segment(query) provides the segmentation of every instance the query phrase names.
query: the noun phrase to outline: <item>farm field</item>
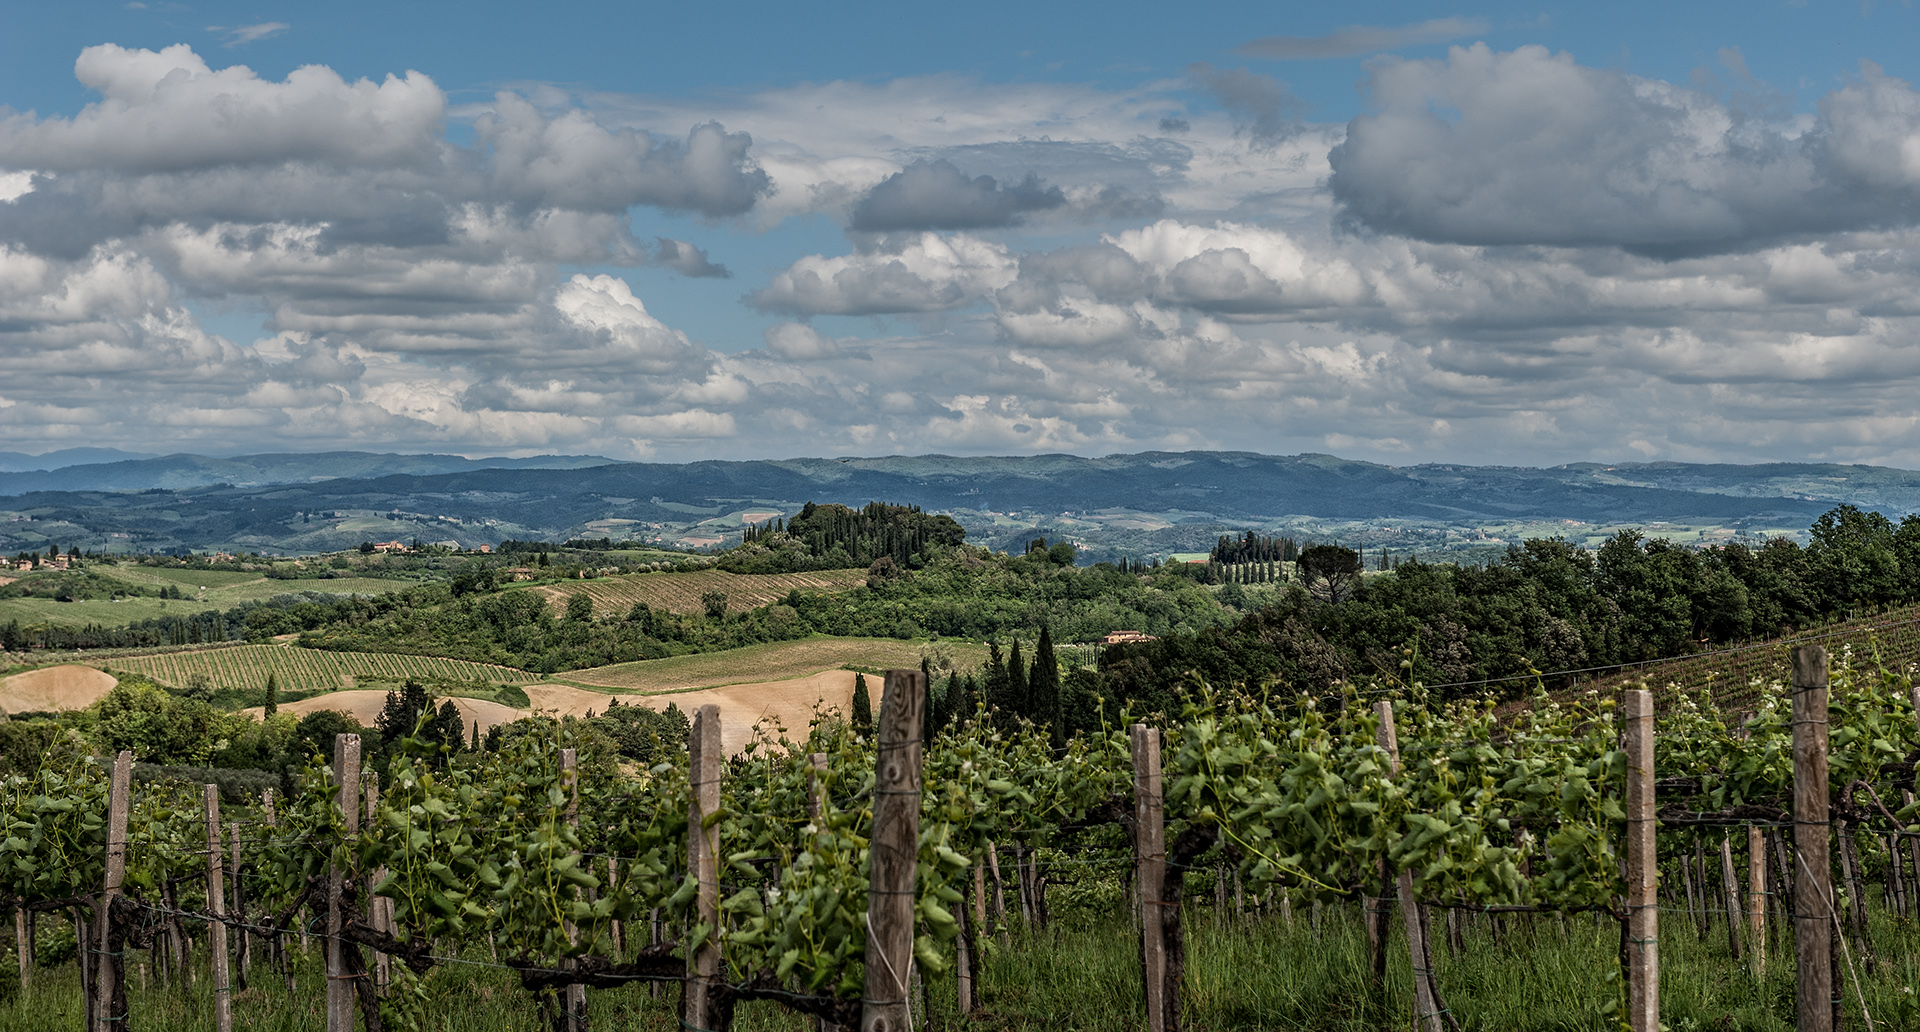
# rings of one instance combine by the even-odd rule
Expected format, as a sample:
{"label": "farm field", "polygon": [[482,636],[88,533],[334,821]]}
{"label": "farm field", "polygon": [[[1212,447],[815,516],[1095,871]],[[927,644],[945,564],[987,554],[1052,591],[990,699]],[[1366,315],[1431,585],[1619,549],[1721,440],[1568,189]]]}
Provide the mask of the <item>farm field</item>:
{"label": "farm field", "polygon": [[643,602],[652,608],[679,613],[695,613],[703,611],[702,594],[716,590],[728,595],[728,611],[738,613],[780,601],[791,591],[832,593],[849,590],[865,583],[865,570],[834,570],[805,573],[739,575],[717,570],[696,571],[634,574],[562,585],[544,585],[526,589],[545,595],[556,614],[563,613],[571,596],[584,593],[593,600],[597,617],[624,616],[635,603]]}
{"label": "farm field", "polygon": [[182,617],[223,608],[220,602],[202,599],[168,600],[146,597],[133,597],[116,600],[83,600],[65,603],[46,598],[0,598],[0,624],[17,620],[23,626],[85,627],[90,625],[115,626],[164,617]]}
{"label": "farm field", "polygon": [[894,639],[816,637],[795,641],[771,643],[724,651],[628,663],[566,672],[548,679],[592,689],[643,694],[804,677],[824,670],[851,667],[877,671],[892,668],[918,667],[924,655],[934,655],[936,669],[942,665],[937,656],[943,655],[962,672],[985,664],[987,646],[953,641],[919,642]]}
{"label": "farm field", "polygon": [[77,664],[62,664],[0,678],[0,711],[10,714],[32,711],[58,711],[80,709],[90,705],[111,690],[117,682],[115,678],[93,667]]}
{"label": "farm field", "polygon": [[261,601],[279,594],[315,591],[330,594],[378,595],[411,587],[420,582],[410,579],[363,577],[288,580],[268,578],[256,573],[121,566],[93,569],[109,577],[145,587],[177,586],[195,596],[196,600],[217,603],[224,607],[247,601]]}
{"label": "farm field", "polygon": [[254,689],[262,686],[270,672],[284,692],[319,692],[351,687],[360,680],[398,681],[413,678],[425,682],[470,682],[523,683],[534,679],[533,675],[513,668],[445,658],[395,654],[336,652],[277,645],[250,645],[158,655],[115,658],[101,663],[113,669],[139,673],[167,685],[184,686],[194,673],[204,673],[216,687]]}

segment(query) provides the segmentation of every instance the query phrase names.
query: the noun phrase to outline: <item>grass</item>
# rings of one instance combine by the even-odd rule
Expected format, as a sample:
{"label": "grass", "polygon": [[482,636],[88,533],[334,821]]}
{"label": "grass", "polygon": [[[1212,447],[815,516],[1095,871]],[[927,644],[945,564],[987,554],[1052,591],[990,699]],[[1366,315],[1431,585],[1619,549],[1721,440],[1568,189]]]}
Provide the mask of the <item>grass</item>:
{"label": "grass", "polygon": [[[1187,908],[1186,1026],[1194,1029],[1330,1032],[1412,1029],[1411,972],[1396,916],[1384,995],[1371,990],[1358,904],[1325,906],[1316,926],[1309,905],[1298,906],[1291,927],[1273,912],[1234,918],[1197,905]],[[951,972],[926,978],[926,997],[913,1002],[917,1027],[994,1032],[1132,1032],[1142,1026],[1137,935],[1113,886],[1111,904],[1062,912],[1048,929],[1013,928],[1006,940],[983,943],[982,1009],[969,1024],[957,1015]],[[1436,974],[1447,1003],[1464,1028],[1481,1032],[1599,1032],[1609,1027],[1603,1008],[1616,992],[1617,926],[1591,915],[1509,917],[1499,934],[1486,917],[1473,920],[1457,953],[1445,947],[1444,917],[1434,912]],[[1702,940],[1680,913],[1662,913],[1662,1023],[1673,1032],[1787,1032],[1793,1028],[1793,966],[1790,936],[1783,936],[1766,976],[1757,979],[1727,956],[1724,933]],[[482,963],[441,964],[424,981],[428,1030],[542,1028],[537,1006],[512,975]],[[324,1029],[318,944],[303,958],[296,952],[296,992],[256,967],[254,986],[233,995],[236,1027],[284,1032]],[[64,1032],[79,1025],[82,1012],[76,964],[37,970],[25,989],[12,987],[13,958],[0,954],[0,1028],[25,1032]],[[1864,986],[1877,1028],[1914,1029],[1911,994],[1920,943],[1914,924],[1875,913],[1881,968]],[[203,967],[191,991],[164,990],[138,974],[142,951],[129,957],[130,1005],[140,1030],[211,1032],[212,1016],[203,939],[195,948]],[[667,1031],[677,1029],[677,987],[665,986],[656,1000],[645,986],[589,993],[592,1027]],[[763,1001],[741,1006],[734,1027],[742,1032],[804,1032],[813,1022]],[[1847,1023],[1864,1028],[1850,986]],[[485,962],[484,948],[465,953],[469,962]]]}
{"label": "grass", "polygon": [[892,639],[822,636],[792,641],[749,646],[736,649],[578,670],[556,675],[549,679],[591,689],[645,693],[804,677],[825,670],[850,667],[876,673],[891,668],[918,667],[923,656],[932,657],[937,670],[943,657],[962,672],[985,664],[986,646],[948,640],[935,642]]}
{"label": "grass", "polygon": [[118,600],[87,600],[63,603],[44,598],[0,598],[0,624],[16,620],[25,626],[44,625],[83,628],[88,625],[119,626],[143,620],[172,616],[182,617],[223,608],[218,602],[200,599],[168,600],[145,597],[131,597]]}
{"label": "grass", "polygon": [[688,572],[663,572],[625,575],[593,580],[525,588],[547,597],[556,615],[564,612],[571,596],[583,593],[593,600],[598,617],[623,616],[637,603],[643,602],[652,608],[679,613],[696,613],[704,611],[703,593],[721,591],[728,596],[728,611],[736,613],[783,600],[792,591],[833,593],[848,590],[865,583],[865,570],[834,570],[805,573],[740,575],[712,569]]}

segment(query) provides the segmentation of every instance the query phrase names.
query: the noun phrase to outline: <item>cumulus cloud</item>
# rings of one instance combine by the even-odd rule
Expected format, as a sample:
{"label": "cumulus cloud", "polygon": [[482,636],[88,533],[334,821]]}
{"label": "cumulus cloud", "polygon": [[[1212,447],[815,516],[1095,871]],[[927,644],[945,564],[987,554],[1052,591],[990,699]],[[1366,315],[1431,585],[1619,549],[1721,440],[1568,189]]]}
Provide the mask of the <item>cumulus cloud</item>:
{"label": "cumulus cloud", "polygon": [[1381,231],[1467,244],[1617,245],[1648,248],[1742,247],[1788,235],[1911,223],[1920,212],[1920,102],[1910,85],[1867,65],[1858,81],[1824,98],[1814,124],[1766,123],[1738,116],[1713,96],[1676,85],[1578,65],[1570,55],[1531,45],[1504,54],[1480,45],[1452,49],[1445,60],[1385,60],[1372,67],[1370,88],[1378,110],[1355,119],[1331,155],[1333,192],[1355,219]]}
{"label": "cumulus cloud", "polygon": [[[1371,64],[1373,111],[1345,127],[1313,124],[1273,78],[1211,67],[1130,89],[934,78],[812,84],[716,97],[611,97],[529,86],[460,108],[418,72],[353,82],[315,66],[273,82],[238,66],[214,69],[191,50],[95,47],[75,67],[100,99],[67,117],[0,115],[0,435],[45,448],[81,443],[190,448],[350,447],[584,451],[665,458],[764,455],[767,440],[793,453],[1227,447],[1503,462],[1616,457],[1620,448],[1675,458],[1818,458],[1918,462],[1920,228],[1910,218],[1920,177],[1920,104],[1909,85],[1867,66],[1806,114],[1580,64],[1540,50],[1455,49],[1444,60]],[[729,271],[652,215],[656,208],[694,214],[714,232],[773,230],[752,246],[784,257],[744,286],[747,327],[716,319],[696,343],[608,267],[653,265],[700,277]],[[228,341],[195,318],[210,307],[262,314],[261,339]],[[778,224],[810,214],[849,222],[844,254]]]}
{"label": "cumulus cloud", "polygon": [[1002,187],[992,176],[968,177],[947,160],[916,162],[874,186],[852,209],[850,221],[853,230],[873,232],[931,229],[978,229],[1017,225],[1025,214],[1061,207],[1067,200],[1060,188],[1046,186],[1032,173],[1017,183]]}
{"label": "cumulus cloud", "polygon": [[1271,36],[1258,38],[1240,46],[1236,52],[1248,56],[1283,60],[1343,57],[1392,50],[1412,45],[1445,42],[1486,31],[1487,25],[1480,19],[1450,17],[1400,26],[1348,26],[1321,37]]}
{"label": "cumulus cloud", "polygon": [[775,276],[768,286],[749,296],[755,306],[766,312],[855,315],[935,312],[969,305],[1012,280],[1017,262],[1006,247],[963,234],[945,237],[928,231],[880,240],[874,248],[839,257],[807,256]]}
{"label": "cumulus cloud", "polygon": [[694,278],[731,278],[732,274],[725,265],[711,262],[704,250],[688,242],[665,237],[656,237],[652,255],[654,264],[670,268],[682,275]]}

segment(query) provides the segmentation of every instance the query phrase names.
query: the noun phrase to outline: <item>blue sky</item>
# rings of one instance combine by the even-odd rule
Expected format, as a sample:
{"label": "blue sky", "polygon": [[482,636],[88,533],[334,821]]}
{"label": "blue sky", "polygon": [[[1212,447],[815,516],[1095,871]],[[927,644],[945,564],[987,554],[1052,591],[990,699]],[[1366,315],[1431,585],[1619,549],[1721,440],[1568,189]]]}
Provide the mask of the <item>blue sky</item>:
{"label": "blue sky", "polygon": [[177,4],[15,5],[0,44],[0,438],[22,452],[86,445],[215,452],[341,447],[525,454],[551,450],[672,459],[892,452],[1108,452],[1191,447],[1330,452],[1386,461],[1819,460],[1920,464],[1914,249],[1920,178],[1915,12],[1909,4],[1433,5],[1111,4],[807,5]]}

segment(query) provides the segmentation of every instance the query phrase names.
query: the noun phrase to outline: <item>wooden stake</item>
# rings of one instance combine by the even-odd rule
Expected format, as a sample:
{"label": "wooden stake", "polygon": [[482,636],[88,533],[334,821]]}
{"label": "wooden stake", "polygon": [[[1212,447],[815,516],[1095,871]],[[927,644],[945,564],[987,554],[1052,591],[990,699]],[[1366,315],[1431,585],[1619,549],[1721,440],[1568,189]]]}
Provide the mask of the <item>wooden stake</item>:
{"label": "wooden stake", "polygon": [[14,916],[17,960],[20,984],[24,987],[29,984],[32,946],[28,931],[28,913],[24,906],[15,907]]}
{"label": "wooden stake", "polygon": [[[1413,876],[1411,870],[1403,868],[1396,873],[1396,895],[1407,936],[1415,990],[1414,1006],[1416,1027],[1431,1032],[1441,1032],[1451,1024],[1434,976],[1431,948],[1413,891]],[[1394,709],[1391,701],[1380,701],[1374,705],[1379,720],[1377,743],[1389,754],[1391,775],[1398,775],[1400,764]],[[1384,940],[1387,928],[1383,925],[1379,933]]]}
{"label": "wooden stake", "polygon": [[1793,806],[1795,825],[1794,917],[1797,976],[1797,1029],[1801,1032],[1831,1032],[1834,1026],[1833,934],[1828,767],[1828,700],[1829,662],[1826,650],[1818,645],[1796,648],[1792,655],[1793,752],[1795,772]]}
{"label": "wooden stake", "polygon": [[[296,989],[291,959],[287,949],[287,936],[284,930],[276,930],[272,943],[273,960],[284,977],[286,989],[290,995]],[[276,818],[273,789],[267,789],[262,792],[263,820],[271,835],[276,826]]]}
{"label": "wooden stake", "polygon": [[210,958],[213,982],[215,1027],[217,1032],[231,1032],[232,1026],[230,973],[229,968],[227,927],[223,919],[226,915],[222,844],[220,834],[219,790],[216,784],[205,784],[203,790],[203,810],[207,833],[208,859],[206,878],[206,895],[212,918],[208,925]]}
{"label": "wooden stake", "polygon": [[994,926],[1004,935],[1006,931],[1006,906],[1004,888],[997,856],[997,845],[991,840],[987,841],[987,855],[988,865],[994,884],[992,914]]}
{"label": "wooden stake", "polygon": [[228,822],[228,840],[231,857],[232,878],[231,883],[231,912],[242,925],[238,930],[237,972],[236,987],[243,991],[247,988],[251,953],[251,936],[246,927],[245,898],[240,875],[241,851],[239,826],[237,822]]}
{"label": "wooden stake", "polygon": [[697,708],[690,732],[689,871],[696,880],[697,892],[693,921],[715,931],[688,958],[688,975],[683,984],[682,1021],[696,1029],[711,1032],[724,1032],[718,988],[721,957],[717,942],[719,924],[718,867],[719,833],[717,819],[720,802],[720,765],[722,759],[718,705],[708,704]]}
{"label": "wooden stake", "polygon": [[1767,884],[1765,839],[1763,829],[1750,825],[1747,829],[1748,855],[1748,896],[1749,930],[1748,940],[1750,965],[1757,978],[1764,974],[1767,947],[1766,924]]}
{"label": "wooden stake", "polygon": [[[563,785],[568,797],[565,819],[568,826],[577,830],[579,821],[579,784],[577,764],[577,751],[573,748],[562,748],[559,759]],[[570,983],[564,988],[563,1003],[566,1013],[564,1025],[568,1032],[584,1032],[587,1025],[586,985],[579,983]],[[564,931],[570,945],[578,945],[579,935],[577,927],[569,920],[564,923]],[[577,964],[571,961],[567,964],[570,970]]]}
{"label": "wooden stake", "polygon": [[1150,1032],[1169,1032],[1179,1027],[1179,999],[1167,1000],[1166,985],[1168,970],[1167,944],[1162,916],[1166,863],[1166,852],[1159,730],[1137,723],[1130,729],[1134,777],[1135,846],[1137,890],[1141,908],[1142,956],[1145,1004]]}
{"label": "wooden stake", "polygon": [[864,996],[860,1032],[911,1032],[909,990],[913,967],[914,899],[919,837],[925,708],[927,694],[926,675],[918,670],[890,670],[886,675],[877,746],[873,833],[871,841]]}
{"label": "wooden stake", "polygon": [[131,752],[123,750],[117,754],[111,773],[107,842],[102,896],[95,917],[96,930],[91,939],[99,953],[94,959],[94,1006],[92,1016],[93,1032],[104,1032],[125,1027],[127,1008],[123,966],[119,952],[124,939],[112,917],[112,903],[121,893],[127,847],[127,826],[130,798]]}
{"label": "wooden stake", "polygon": [[1650,691],[1629,689],[1623,693],[1624,745],[1627,765],[1626,922],[1624,950],[1628,965],[1628,1022],[1634,1032],[1659,1032],[1658,885],[1655,802],[1655,713]]}
{"label": "wooden stake", "polygon": [[1736,917],[1740,912],[1738,884],[1732,857],[1730,832],[1723,832],[1720,848],[1722,896],[1725,903],[1727,916],[1726,925],[1731,958],[1737,963],[1742,957],[1740,934],[1741,923]]}
{"label": "wooden stake", "polygon": [[[392,926],[390,918],[392,901],[373,895],[374,888],[388,876],[388,868],[382,867],[375,870],[367,879],[366,892],[368,919],[374,931],[391,932]],[[364,824],[371,827],[377,819],[380,792],[378,772],[370,771],[365,775],[364,798]],[[375,992],[384,997],[391,983],[391,959],[386,953],[375,951],[373,979]]]}
{"label": "wooden stake", "polygon": [[[326,977],[326,1032],[354,1032],[356,995],[347,952],[355,948],[342,938],[348,916],[346,912],[347,872],[338,867],[329,872],[327,908],[327,936],[324,946]],[[333,772],[339,790],[338,799],[346,835],[350,838],[358,834],[360,823],[360,736],[352,734],[337,734],[335,742]]]}

